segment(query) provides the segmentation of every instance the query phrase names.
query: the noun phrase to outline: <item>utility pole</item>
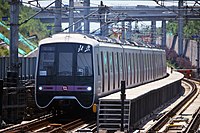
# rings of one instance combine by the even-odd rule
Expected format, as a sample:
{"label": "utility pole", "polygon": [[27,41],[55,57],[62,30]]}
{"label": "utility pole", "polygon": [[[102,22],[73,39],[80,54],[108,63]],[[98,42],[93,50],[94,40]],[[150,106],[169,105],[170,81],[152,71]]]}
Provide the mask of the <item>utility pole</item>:
{"label": "utility pole", "polygon": [[90,23],[88,17],[86,17],[90,12],[90,0],[84,0],[84,1],[83,5],[85,9],[84,10],[84,15],[85,19],[84,20],[84,33],[89,34],[90,32]]}
{"label": "utility pole", "polygon": [[[73,32],[73,22],[74,22],[74,0],[69,0],[69,26],[71,26],[71,27],[69,27],[69,33],[72,33]],[[72,26],[71,25],[72,25]]]}
{"label": "utility pole", "polygon": [[183,15],[183,11],[181,11],[183,4],[183,0],[179,0],[178,5],[178,10],[179,8],[178,15],[178,55],[181,56],[183,55],[183,22],[184,20]]}
{"label": "utility pole", "polygon": [[54,33],[58,33],[61,32],[62,28],[61,24],[62,22],[62,14],[61,9],[62,11],[61,7],[62,9],[61,2],[62,4],[62,0],[55,0],[55,14],[54,25],[55,23],[54,28]]}
{"label": "utility pole", "polygon": [[10,77],[11,79],[18,78],[18,71],[19,67],[18,58],[18,39],[19,23],[19,8],[20,0],[11,0],[9,1],[10,5],[10,48],[9,46],[10,50],[9,71],[8,71],[7,76],[8,80]]}
{"label": "utility pole", "polygon": [[103,4],[103,0],[102,2],[101,0],[100,5],[98,12],[100,15],[100,34],[103,36],[107,36],[108,34],[108,24],[106,23],[107,19],[106,21],[107,17],[107,13],[109,13],[109,9],[110,11],[109,7],[108,7]]}

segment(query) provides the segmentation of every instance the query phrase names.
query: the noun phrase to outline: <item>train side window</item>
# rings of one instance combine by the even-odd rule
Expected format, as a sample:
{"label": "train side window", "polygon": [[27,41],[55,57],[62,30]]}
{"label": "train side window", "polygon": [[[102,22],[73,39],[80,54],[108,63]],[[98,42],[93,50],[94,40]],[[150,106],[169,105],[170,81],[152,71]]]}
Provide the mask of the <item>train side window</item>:
{"label": "train side window", "polygon": [[105,80],[104,77],[105,79],[104,74],[104,70],[105,72],[104,68],[105,64],[104,66],[104,56],[102,50],[101,53],[101,57],[102,71],[102,92],[104,92],[104,83],[105,85],[104,80]]}
{"label": "train side window", "polygon": [[110,69],[110,59],[111,61],[110,57],[110,54],[111,53],[107,52],[107,62],[108,76],[108,87],[107,85],[108,89],[109,92],[110,88],[110,76],[111,78],[110,73],[112,66]]}
{"label": "train side window", "polygon": [[125,79],[124,76],[124,64],[123,53],[121,53],[121,67],[122,77],[123,81]]}
{"label": "train side window", "polygon": [[134,53],[132,53],[132,66],[133,78],[133,83],[135,83],[135,62],[134,64],[135,58]]}
{"label": "train side window", "polygon": [[138,59],[137,54],[136,52],[135,55],[135,71],[136,75],[135,73],[136,83],[138,82],[138,74],[139,76],[138,70],[139,72],[138,67],[138,62],[137,57]]}
{"label": "train side window", "polygon": [[139,82],[140,81],[140,77],[141,77],[140,73],[141,67],[140,69],[140,65],[139,61],[140,63],[139,53],[137,53],[137,72],[138,70],[137,77],[137,81]]}
{"label": "train side window", "polygon": [[129,54],[129,58],[130,70],[130,84],[132,84],[132,58],[130,57],[132,57],[130,52]]}
{"label": "train side window", "polygon": [[104,59],[104,65],[105,73],[109,72],[108,71],[107,64],[107,55],[105,51],[103,55],[104,55],[103,61]]}
{"label": "train side window", "polygon": [[109,55],[109,66],[110,72],[113,72],[113,67],[112,66],[113,62],[112,53],[108,53]]}
{"label": "train side window", "polygon": [[125,74],[126,78],[125,76],[127,84],[127,86],[129,82],[128,77],[129,67],[128,69],[129,65],[127,58],[127,53],[125,53],[125,65],[126,69]]}
{"label": "train side window", "polygon": [[98,75],[100,75],[100,71],[99,60],[99,55],[97,53],[97,63]]}
{"label": "train side window", "polygon": [[115,89],[115,80],[116,76],[115,78],[115,71],[116,73],[115,69],[116,65],[115,67],[115,56],[113,55],[115,55],[112,51],[112,59],[113,73],[113,89]]}
{"label": "train side window", "polygon": [[120,86],[120,68],[119,57],[119,53],[117,51],[117,64],[118,70],[117,68],[118,76],[118,89]]}

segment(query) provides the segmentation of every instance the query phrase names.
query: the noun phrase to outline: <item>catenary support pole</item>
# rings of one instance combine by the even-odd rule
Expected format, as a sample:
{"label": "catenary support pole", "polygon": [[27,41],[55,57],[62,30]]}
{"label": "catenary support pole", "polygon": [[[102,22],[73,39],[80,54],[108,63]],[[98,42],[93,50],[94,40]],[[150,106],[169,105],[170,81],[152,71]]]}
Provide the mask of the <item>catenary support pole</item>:
{"label": "catenary support pole", "polygon": [[18,70],[18,39],[19,23],[19,2],[21,1],[17,0],[10,0],[10,71],[15,72],[19,71]]}
{"label": "catenary support pole", "polygon": [[166,20],[162,20],[162,45],[161,43],[162,48],[165,48],[166,46]]}
{"label": "catenary support pole", "polygon": [[179,10],[178,15],[179,15],[178,20],[178,55],[181,56],[183,55],[183,22],[184,20],[183,15],[183,11],[181,11],[183,4],[183,0],[179,0],[178,6]]}
{"label": "catenary support pole", "polygon": [[90,0],[84,0],[84,4],[83,4],[85,8],[84,11],[84,18],[85,16],[84,23],[84,33],[89,34],[90,32],[90,23],[88,17],[85,17],[89,14],[90,10]]}
{"label": "catenary support pole", "polygon": [[[69,0],[69,25],[73,25],[74,19],[74,0]],[[73,26],[72,26],[70,27],[69,28],[69,33],[73,32]]]}
{"label": "catenary support pole", "polygon": [[58,33],[61,32],[62,28],[61,23],[62,25],[62,15],[61,8],[62,0],[55,0],[55,12],[54,27],[54,33]]}
{"label": "catenary support pole", "polygon": [[153,20],[151,22],[151,44],[156,45],[156,22],[157,21]]}

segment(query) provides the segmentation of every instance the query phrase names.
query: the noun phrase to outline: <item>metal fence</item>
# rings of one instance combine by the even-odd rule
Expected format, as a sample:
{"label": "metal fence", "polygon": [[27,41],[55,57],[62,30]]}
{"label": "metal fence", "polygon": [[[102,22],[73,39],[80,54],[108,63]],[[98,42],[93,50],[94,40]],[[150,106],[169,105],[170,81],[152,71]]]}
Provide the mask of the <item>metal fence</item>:
{"label": "metal fence", "polygon": [[[19,57],[19,80],[35,79],[33,78],[35,78],[36,62],[36,57]],[[8,78],[7,77],[7,73],[9,65],[9,57],[0,57],[0,79]]]}

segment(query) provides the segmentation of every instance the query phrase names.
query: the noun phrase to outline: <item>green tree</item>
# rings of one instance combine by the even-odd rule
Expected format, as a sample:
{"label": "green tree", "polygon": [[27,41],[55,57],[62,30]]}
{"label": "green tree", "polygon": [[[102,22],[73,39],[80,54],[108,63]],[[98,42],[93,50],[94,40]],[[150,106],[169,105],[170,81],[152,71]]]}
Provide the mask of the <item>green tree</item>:
{"label": "green tree", "polygon": [[[44,24],[39,20],[31,18],[29,21],[19,26],[19,32],[24,36],[27,38],[28,38],[33,35],[38,37],[29,41],[36,43],[34,44],[38,44],[38,41],[48,36],[49,34],[49,32],[46,27],[47,27],[47,24]],[[31,16],[36,13],[31,7],[23,6],[25,5],[20,5],[19,23],[21,23],[28,19]],[[10,7],[7,1],[6,3],[5,0],[0,0],[0,22],[2,17],[8,17],[8,22],[5,23],[9,23],[9,18],[10,14],[9,9]],[[5,28],[1,26],[0,27],[0,31],[2,34],[8,38],[9,38],[9,31]],[[8,51],[5,47],[1,46],[0,47],[0,56],[4,55],[8,55]],[[30,52],[30,49],[26,46],[25,46],[21,43],[19,43],[19,47],[25,51],[28,52]],[[0,41],[1,43],[1,39]]]}
{"label": "green tree", "polygon": [[8,2],[5,2],[5,0],[0,0],[0,19],[3,17],[9,17],[10,16],[9,13],[9,6]]}
{"label": "green tree", "polygon": [[176,22],[170,21],[167,23],[166,29],[167,27],[167,32],[170,33],[174,34],[173,35],[177,34],[178,26],[178,24]]}
{"label": "green tree", "polygon": [[192,35],[198,35],[200,30],[200,21],[190,21],[185,25],[184,30],[184,34],[186,38],[192,38]]}
{"label": "green tree", "polygon": [[[40,20],[34,19],[33,18],[28,21],[28,22],[23,24],[19,27],[19,31],[22,33],[23,33],[24,36],[28,37],[34,35],[38,36],[36,43],[38,43],[37,41],[42,39],[48,36],[48,32],[47,27],[46,29],[47,24],[43,24]],[[25,6],[21,6],[20,11],[20,22],[23,22],[29,18],[36,13],[32,8]]]}
{"label": "green tree", "polygon": [[[184,29],[184,34],[185,38],[191,38],[192,34],[193,35],[199,34],[200,28],[200,21],[196,20],[194,21],[189,21],[185,24]],[[167,32],[172,33],[173,35],[177,34],[178,30],[178,23],[173,21],[169,21],[167,24]]]}

